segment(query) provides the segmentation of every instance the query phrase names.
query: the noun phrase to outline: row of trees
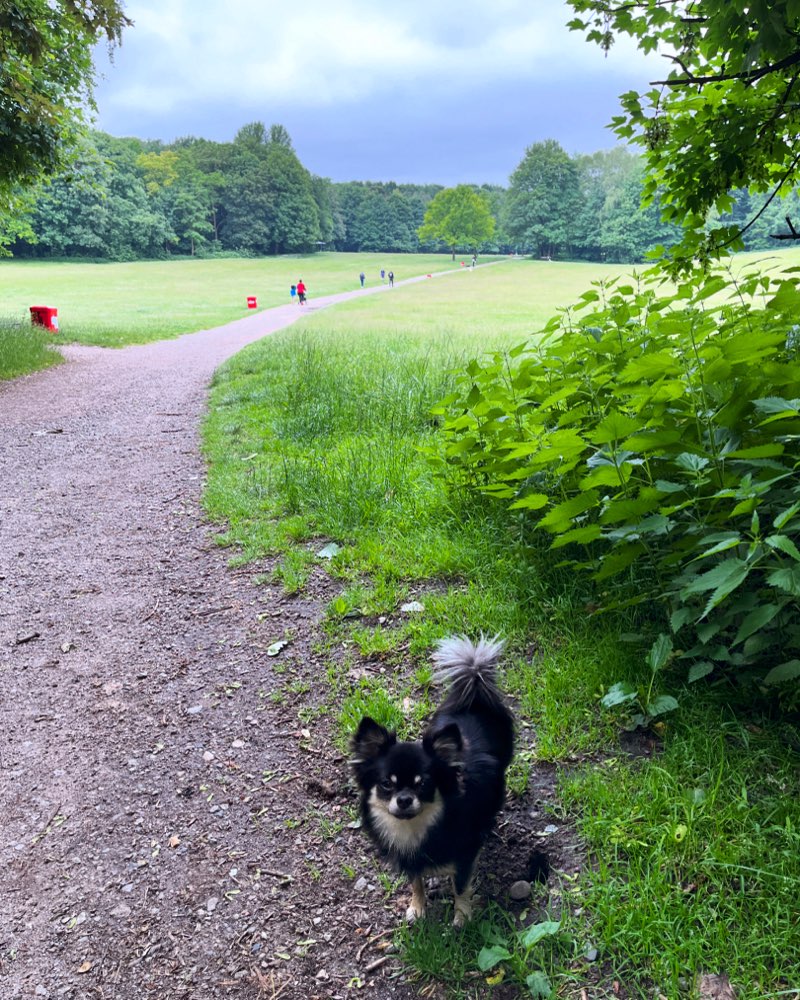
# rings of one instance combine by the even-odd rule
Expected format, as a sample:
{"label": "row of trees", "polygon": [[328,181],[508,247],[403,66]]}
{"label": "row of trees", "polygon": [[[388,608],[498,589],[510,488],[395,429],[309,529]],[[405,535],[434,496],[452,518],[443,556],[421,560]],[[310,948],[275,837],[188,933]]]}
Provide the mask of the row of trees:
{"label": "row of trees", "polygon": [[[228,252],[261,255],[328,249],[374,252],[411,252],[447,249],[529,253],[538,256],[589,260],[638,261],[655,245],[671,246],[680,237],[677,226],[661,221],[662,209],[657,195],[649,206],[642,208],[643,160],[624,147],[573,158],[552,139],[530,145],[506,188],[489,185],[442,190],[441,186],[360,182],[338,183],[311,175],[300,162],[285,127],[254,122],[241,128],[231,144],[187,137],[169,145],[91,132],[68,168],[28,191],[27,229],[20,229],[18,212],[8,238],[15,256],[133,259]],[[745,235],[748,249],[770,246],[768,235],[780,222],[787,206],[776,202]],[[752,210],[748,194],[740,191],[734,199],[730,222],[734,224]]]}

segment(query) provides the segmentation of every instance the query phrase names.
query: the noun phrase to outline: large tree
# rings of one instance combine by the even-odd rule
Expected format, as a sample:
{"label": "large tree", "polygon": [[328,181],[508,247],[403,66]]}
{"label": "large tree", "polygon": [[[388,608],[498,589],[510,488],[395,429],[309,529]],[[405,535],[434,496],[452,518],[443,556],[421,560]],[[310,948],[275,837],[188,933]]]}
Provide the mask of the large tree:
{"label": "large tree", "polygon": [[99,38],[105,36],[111,46],[118,42],[123,28],[129,24],[119,0],[11,0],[0,5],[0,135],[0,195],[7,198],[13,184],[31,182],[43,174],[54,174],[61,165],[66,151],[73,146],[77,127],[83,122],[84,108],[91,105],[93,77],[92,52]]}
{"label": "large tree", "polygon": [[457,249],[477,250],[480,244],[491,238],[495,228],[495,220],[485,198],[468,185],[458,186],[440,191],[433,199],[426,210],[423,223],[417,232],[421,241],[439,240],[450,248],[454,257]]}
{"label": "large tree", "polygon": [[[614,119],[615,132],[644,146],[649,167],[644,196],[652,198],[660,188],[666,218],[680,223],[687,229],[677,260],[713,255],[728,246],[740,246],[740,236],[773,199],[791,192],[800,164],[800,2],[794,0],[586,0],[568,0],[578,16],[569,24],[608,50],[618,33],[630,34],[644,52],[660,51],[668,60],[666,71],[645,94],[630,92],[622,96],[623,114]],[[725,226],[720,220],[706,232],[709,212],[726,213],[733,208],[732,191],[742,188],[761,196],[748,221]]]}
{"label": "large tree", "polygon": [[518,249],[539,256],[551,256],[569,247],[574,235],[576,214],[580,203],[579,184],[577,167],[557,141],[550,139],[528,146],[523,159],[511,176],[509,192],[505,202],[505,232]]}

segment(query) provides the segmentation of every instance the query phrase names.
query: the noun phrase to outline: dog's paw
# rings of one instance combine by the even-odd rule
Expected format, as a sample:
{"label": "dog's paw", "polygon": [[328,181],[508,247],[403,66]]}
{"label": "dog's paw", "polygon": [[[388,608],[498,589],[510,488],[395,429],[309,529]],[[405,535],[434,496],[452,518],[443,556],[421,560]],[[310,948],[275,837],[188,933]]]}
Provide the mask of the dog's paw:
{"label": "dog's paw", "polygon": [[408,924],[412,924],[418,920],[424,918],[426,914],[426,910],[424,906],[421,907],[412,903],[406,910],[405,919]]}
{"label": "dog's paw", "polygon": [[453,926],[456,928],[462,928],[472,919],[473,909],[472,898],[462,898],[455,899]]}

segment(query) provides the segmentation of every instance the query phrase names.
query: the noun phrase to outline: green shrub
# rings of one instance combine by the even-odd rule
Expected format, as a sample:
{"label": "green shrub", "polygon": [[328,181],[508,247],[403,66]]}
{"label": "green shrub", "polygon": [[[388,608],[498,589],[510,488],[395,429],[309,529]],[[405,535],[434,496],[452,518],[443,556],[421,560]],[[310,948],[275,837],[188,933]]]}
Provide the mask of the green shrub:
{"label": "green shrub", "polygon": [[799,677],[797,599],[800,594],[800,391],[800,294],[791,272],[733,277],[731,273],[699,274],[664,295],[654,271],[634,284],[600,283],[584,294],[580,304],[550,321],[540,339],[468,364],[456,390],[436,410],[444,418],[444,448],[434,459],[454,483],[498,497],[552,537],[551,548],[570,565],[591,573],[597,582],[601,609],[640,604],[660,609],[649,635],[671,627],[675,648],[661,635],[658,655],[687,662],[690,682],[720,670],[774,685]]}

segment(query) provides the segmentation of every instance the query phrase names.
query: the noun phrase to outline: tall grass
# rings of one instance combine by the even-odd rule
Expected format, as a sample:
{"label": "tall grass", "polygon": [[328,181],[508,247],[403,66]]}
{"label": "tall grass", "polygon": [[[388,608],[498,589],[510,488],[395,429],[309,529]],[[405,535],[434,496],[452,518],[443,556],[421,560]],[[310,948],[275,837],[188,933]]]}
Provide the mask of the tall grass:
{"label": "tall grass", "polygon": [[43,368],[59,363],[63,359],[53,345],[53,336],[42,328],[27,322],[0,316],[0,380],[10,379]]}

